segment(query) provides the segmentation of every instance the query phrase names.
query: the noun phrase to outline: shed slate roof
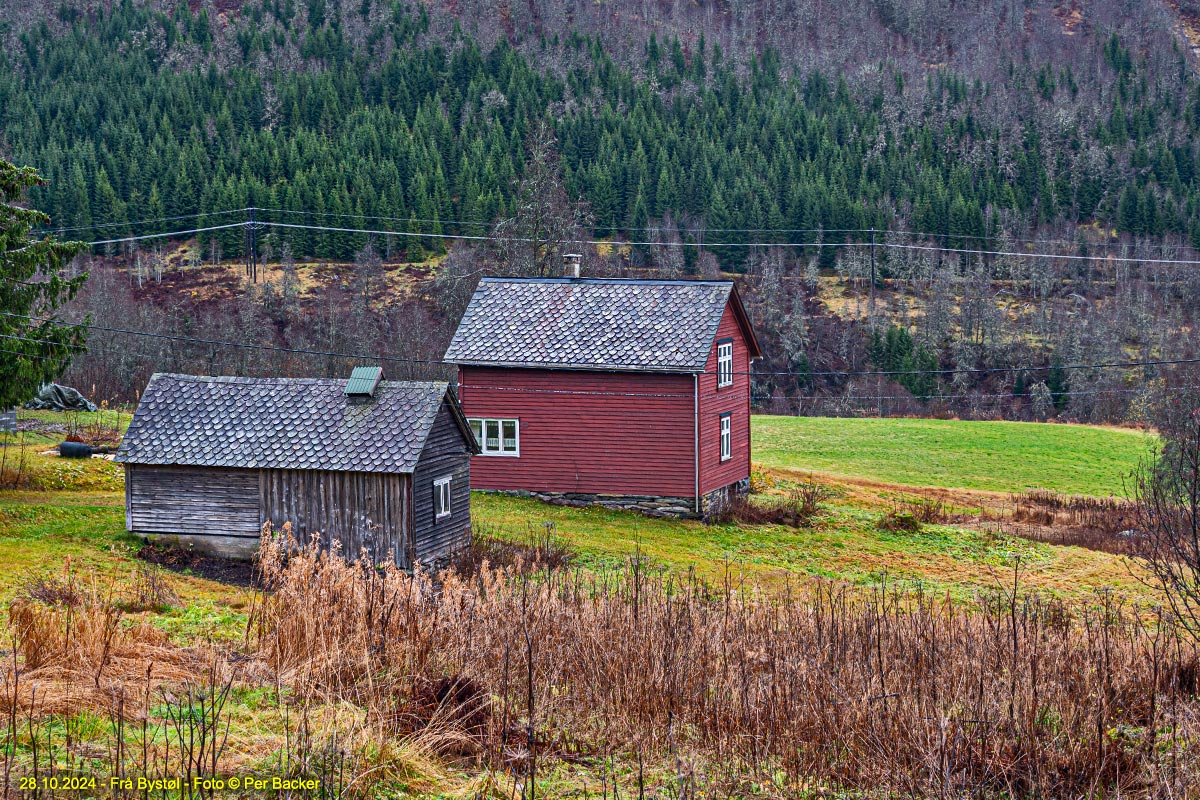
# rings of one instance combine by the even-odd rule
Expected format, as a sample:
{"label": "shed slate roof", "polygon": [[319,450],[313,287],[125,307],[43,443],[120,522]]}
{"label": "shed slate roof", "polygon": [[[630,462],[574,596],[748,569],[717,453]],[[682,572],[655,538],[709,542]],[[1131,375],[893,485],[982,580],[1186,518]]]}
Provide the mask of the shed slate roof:
{"label": "shed slate roof", "polygon": [[633,371],[702,372],[714,338],[734,284],[724,281],[652,281],[644,280],[483,278],[477,288],[446,353],[445,361],[459,364],[520,367]]}
{"label": "shed slate roof", "polygon": [[346,380],[263,378],[207,377],[159,373],[151,377],[115,459],[123,463],[241,468],[301,469],[395,473],[412,473],[443,401],[450,402],[469,440],[470,432],[445,382],[379,382],[372,401],[357,404],[343,394]]}

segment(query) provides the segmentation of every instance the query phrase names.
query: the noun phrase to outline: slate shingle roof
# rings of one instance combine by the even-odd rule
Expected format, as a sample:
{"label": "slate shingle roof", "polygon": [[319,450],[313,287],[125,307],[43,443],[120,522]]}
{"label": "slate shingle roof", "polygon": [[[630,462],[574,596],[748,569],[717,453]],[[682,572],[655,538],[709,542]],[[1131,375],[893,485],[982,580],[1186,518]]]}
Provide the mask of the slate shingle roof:
{"label": "slate shingle roof", "polygon": [[315,379],[204,377],[174,374],[155,374],[150,380],[116,456],[116,461],[138,464],[181,465],[240,468],[265,468],[402,473],[412,473],[448,389],[445,382],[380,382],[370,403],[353,403],[344,394],[345,380]]}
{"label": "slate shingle roof", "polygon": [[484,278],[477,287],[444,358],[450,363],[497,366],[679,372],[702,372],[713,341],[733,286],[728,282],[619,280],[595,279],[524,279]]}

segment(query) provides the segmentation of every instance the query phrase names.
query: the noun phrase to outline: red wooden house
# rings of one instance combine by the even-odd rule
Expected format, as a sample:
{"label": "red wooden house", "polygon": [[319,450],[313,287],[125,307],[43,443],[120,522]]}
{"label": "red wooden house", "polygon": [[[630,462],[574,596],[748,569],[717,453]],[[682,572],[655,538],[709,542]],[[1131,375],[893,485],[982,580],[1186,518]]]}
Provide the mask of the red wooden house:
{"label": "red wooden house", "polygon": [[566,504],[594,503],[672,515],[704,515],[748,485],[750,472],[750,362],[760,357],[760,349],[735,287],[731,282],[585,279],[530,279],[484,278],[476,290],[446,354],[446,360],[459,366],[459,399],[483,451],[472,462],[471,488],[526,493]]}

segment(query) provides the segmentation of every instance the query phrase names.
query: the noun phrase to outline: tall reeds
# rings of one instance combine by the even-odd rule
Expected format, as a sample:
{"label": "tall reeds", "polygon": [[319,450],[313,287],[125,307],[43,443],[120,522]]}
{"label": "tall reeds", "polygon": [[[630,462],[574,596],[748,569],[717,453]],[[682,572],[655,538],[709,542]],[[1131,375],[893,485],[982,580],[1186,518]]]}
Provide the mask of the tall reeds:
{"label": "tall reeds", "polygon": [[881,586],[868,590],[822,581],[776,596],[742,587],[732,574],[718,587],[631,566],[601,575],[572,569],[483,566],[473,574],[414,575],[345,560],[313,546],[298,551],[281,538],[265,542],[262,564],[267,591],[256,610],[248,646],[299,692],[354,701],[398,734],[437,725],[448,753],[467,754],[511,779],[529,797],[539,768],[556,759],[621,760],[673,772],[678,792],[699,785],[756,785],[783,796],[799,796],[823,789],[883,796],[1104,796],[1181,797],[1200,776],[1200,703],[1196,698],[1197,652],[1160,614],[1126,606],[1107,593],[1090,605],[1073,607],[1022,592],[1018,578],[964,606],[942,596]]}

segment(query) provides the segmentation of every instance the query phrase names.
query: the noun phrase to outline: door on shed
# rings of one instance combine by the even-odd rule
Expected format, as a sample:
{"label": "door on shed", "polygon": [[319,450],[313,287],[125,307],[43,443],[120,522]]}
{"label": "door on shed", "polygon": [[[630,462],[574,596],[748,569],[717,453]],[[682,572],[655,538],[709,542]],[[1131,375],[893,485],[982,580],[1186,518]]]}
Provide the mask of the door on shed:
{"label": "door on shed", "polygon": [[164,534],[259,537],[261,528],[259,504],[259,476],[257,471],[213,468],[127,465],[128,529],[136,533],[160,533]]}

